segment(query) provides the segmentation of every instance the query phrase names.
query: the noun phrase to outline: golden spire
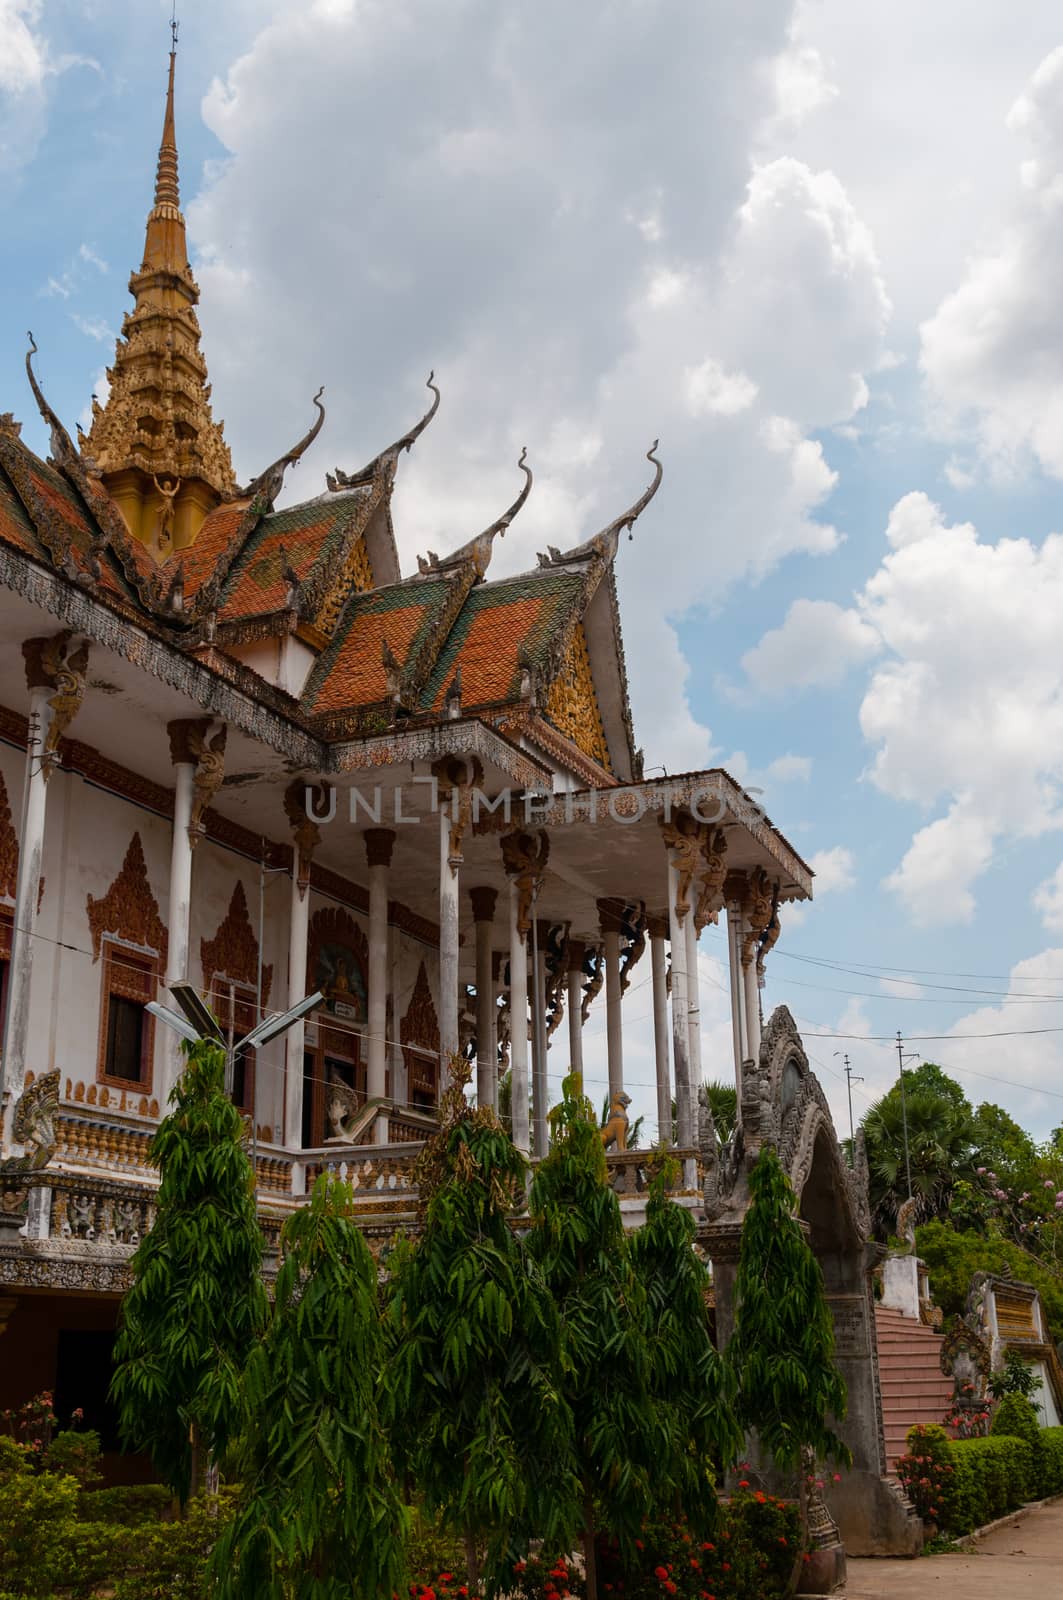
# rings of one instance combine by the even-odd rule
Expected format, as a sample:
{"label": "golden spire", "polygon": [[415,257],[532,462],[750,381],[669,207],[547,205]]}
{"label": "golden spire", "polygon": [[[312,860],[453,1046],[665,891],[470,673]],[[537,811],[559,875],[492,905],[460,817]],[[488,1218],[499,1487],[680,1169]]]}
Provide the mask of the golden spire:
{"label": "golden spire", "polygon": [[173,35],[162,135],[157,164],[154,203],[147,220],[143,261],[128,283],[135,307],[124,319],[113,368],[107,372],[111,390],[105,406],[93,401],[91,431],[82,441],[84,453],[119,506],[132,533],[162,558],[193,542],[206,516],[220,500],[234,496],[236,483],[222,425],[213,420],[206,366],[199,347],[200,331],[195,309],[200,294],[188,260],[184,215],[180,212],[174,109],[177,22],[171,22]]}

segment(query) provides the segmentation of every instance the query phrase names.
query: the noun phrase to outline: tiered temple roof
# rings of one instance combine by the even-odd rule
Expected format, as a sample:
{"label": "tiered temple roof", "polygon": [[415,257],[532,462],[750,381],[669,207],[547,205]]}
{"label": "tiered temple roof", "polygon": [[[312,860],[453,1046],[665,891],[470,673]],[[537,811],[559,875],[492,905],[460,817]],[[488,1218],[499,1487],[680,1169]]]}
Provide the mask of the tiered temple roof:
{"label": "tiered temple roof", "polygon": [[[236,483],[220,423],[214,423],[194,307],[199,294],[191,273],[179,203],[171,53],[157,177],[142,266],[130,279],[135,307],[122,326],[107,403],[94,402],[92,427],[76,446],[42,394],[28,357],[29,381],[53,442],[45,462],[29,451],[11,414],[0,418],[0,543],[115,608],[128,623],[157,635],[209,667],[229,656],[274,707],[281,689],[293,715],[320,738],[337,739],[473,714],[591,784],[637,778],[641,762],[633,744],[613,569],[620,533],[635,521],[656,491],[662,473],[653,451],[654,479],[636,504],[590,540],[565,554],[550,546],[534,571],[487,582],[492,551],[528,498],[533,475],[521,455],[523,482],[513,503],[488,528],[448,555],[419,557],[417,574],[401,576],[390,510],[398,459],[414,445],[438,409],[441,394],[430,374],[431,405],[418,422],[358,471],[328,473],[325,492],[294,506],[276,509],[286,472],[313,443],[325,419],[319,392],[316,418],[304,438],[242,489]],[[264,643],[294,641],[286,667],[271,666]]]}

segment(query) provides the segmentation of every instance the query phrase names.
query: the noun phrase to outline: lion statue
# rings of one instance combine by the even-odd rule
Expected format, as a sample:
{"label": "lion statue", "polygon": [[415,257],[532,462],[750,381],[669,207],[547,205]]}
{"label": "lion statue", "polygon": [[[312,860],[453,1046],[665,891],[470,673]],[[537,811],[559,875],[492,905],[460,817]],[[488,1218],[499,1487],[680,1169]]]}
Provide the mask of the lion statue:
{"label": "lion statue", "polygon": [[630,1096],[621,1090],[614,1094],[611,1098],[608,1117],[601,1131],[603,1146],[607,1151],[612,1144],[620,1152],[627,1150],[627,1138],[629,1123],[627,1108],[631,1103]]}

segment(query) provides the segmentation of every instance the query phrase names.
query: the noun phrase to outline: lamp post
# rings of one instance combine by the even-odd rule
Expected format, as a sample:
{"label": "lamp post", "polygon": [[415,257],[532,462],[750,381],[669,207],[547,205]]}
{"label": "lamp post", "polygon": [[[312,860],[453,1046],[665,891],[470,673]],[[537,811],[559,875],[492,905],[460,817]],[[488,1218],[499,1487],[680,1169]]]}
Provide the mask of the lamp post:
{"label": "lamp post", "polygon": [[233,1036],[234,1005],[230,994],[229,1028],[227,1037],[193,985],[185,979],[171,984],[170,991],[180,1008],[179,1013],[155,1001],[148,1002],[145,1010],[191,1043],[210,1040],[225,1051],[225,1091],[231,1095],[235,1060],[242,1050],[259,1048],[281,1035],[305,1016],[324,1000],[324,994],[317,990],[284,1012],[265,1019],[238,1041]]}

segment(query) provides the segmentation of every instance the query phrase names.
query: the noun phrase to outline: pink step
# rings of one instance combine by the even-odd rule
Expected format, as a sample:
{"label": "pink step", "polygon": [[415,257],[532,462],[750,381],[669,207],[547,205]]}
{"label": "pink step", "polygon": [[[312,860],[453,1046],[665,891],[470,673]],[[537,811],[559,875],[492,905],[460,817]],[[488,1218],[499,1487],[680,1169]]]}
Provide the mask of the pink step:
{"label": "pink step", "polygon": [[875,1314],[888,1472],[892,1472],[898,1457],[906,1452],[906,1437],[909,1429],[915,1425],[940,1424],[951,1403],[953,1391],[951,1379],[942,1373],[940,1366],[941,1336],[929,1327],[890,1308],[876,1307]]}

